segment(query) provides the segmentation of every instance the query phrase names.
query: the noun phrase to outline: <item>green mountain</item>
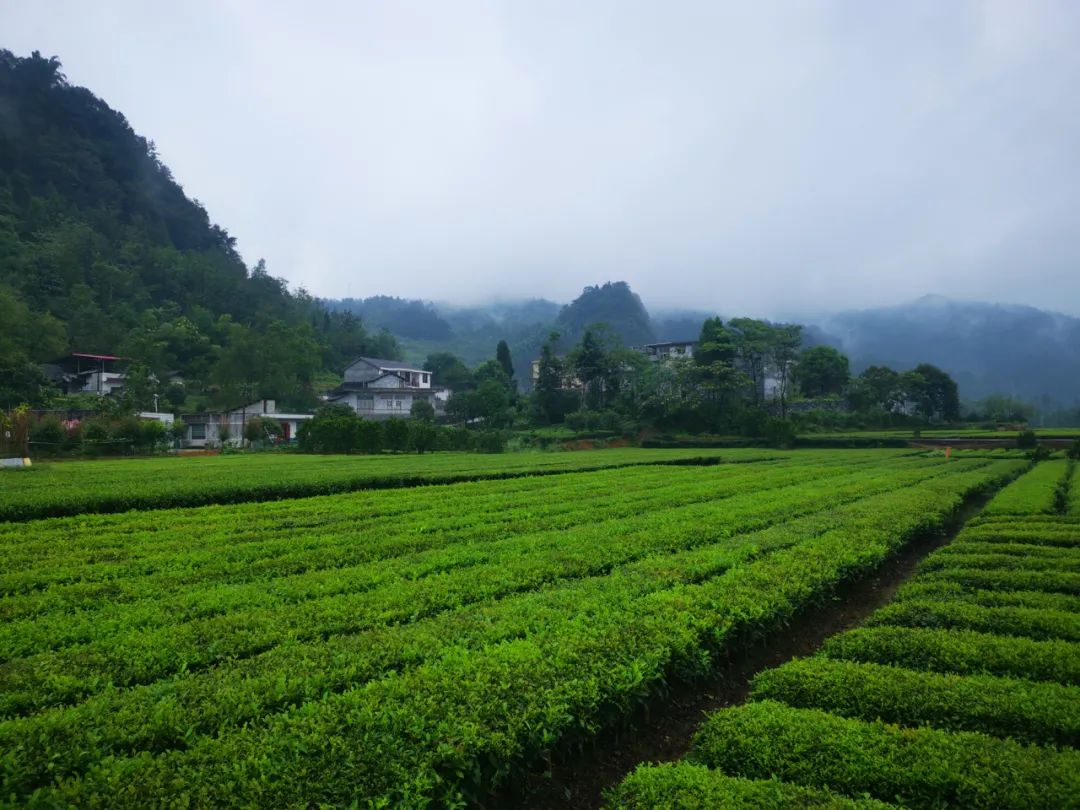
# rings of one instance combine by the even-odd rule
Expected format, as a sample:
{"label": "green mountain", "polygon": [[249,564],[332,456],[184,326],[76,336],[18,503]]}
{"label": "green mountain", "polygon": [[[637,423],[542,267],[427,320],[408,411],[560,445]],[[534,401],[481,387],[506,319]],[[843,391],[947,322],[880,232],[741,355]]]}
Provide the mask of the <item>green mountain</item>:
{"label": "green mountain", "polygon": [[246,268],[226,230],[212,223],[202,205],[188,197],[156,154],[153,143],[134,133],[125,118],[90,91],[67,82],[58,61],[36,53],[26,59],[0,49],[0,323],[0,407],[28,401],[39,405],[49,397],[36,363],[55,360],[72,351],[122,355],[164,379],[165,372],[178,372],[186,381],[185,391],[200,402],[233,406],[243,399],[267,396],[298,404],[312,404],[320,380],[340,370],[348,358],[361,353],[392,355],[397,349],[389,335],[373,335],[350,313],[331,313],[305,293],[290,293],[284,281],[269,274],[263,264]]}
{"label": "green mountain", "polygon": [[627,282],[619,281],[596,286],[586,287],[580,296],[561,310],[555,325],[565,341],[571,343],[577,342],[588,328],[600,323],[606,324],[627,346],[653,342],[656,338],[651,320],[639,296],[632,292]]}
{"label": "green mountain", "polygon": [[[469,307],[379,296],[360,300],[352,299],[328,300],[323,303],[331,310],[353,312],[369,323],[389,330],[398,340],[407,359],[421,363],[431,353],[450,352],[473,366],[493,357],[497,343],[504,339],[510,347],[517,378],[525,382],[531,378],[530,364],[552,332],[559,332],[559,348],[568,349],[580,340],[586,329],[604,323],[628,346],[656,340],[656,330],[641,300],[625,282],[619,281],[585,288],[579,297],[562,306],[542,298]],[[696,313],[675,313],[672,320],[662,322],[665,330],[670,327],[681,336],[667,339],[696,339],[706,314],[693,323]]]}
{"label": "green mountain", "polygon": [[326,302],[332,310],[352,313],[369,325],[395,333],[398,337],[419,340],[447,340],[453,333],[451,327],[429,303],[413,299],[404,299],[380,295],[362,299],[348,298]]}
{"label": "green mountain", "polygon": [[855,370],[874,364],[905,368],[927,361],[947,371],[957,380],[963,398],[974,400],[993,394],[1008,394],[1036,403],[1045,410],[1080,404],[1080,319],[1026,306],[995,304],[950,299],[938,296],[925,296],[917,301],[897,306],[839,313],[819,322],[826,340],[850,355]]}

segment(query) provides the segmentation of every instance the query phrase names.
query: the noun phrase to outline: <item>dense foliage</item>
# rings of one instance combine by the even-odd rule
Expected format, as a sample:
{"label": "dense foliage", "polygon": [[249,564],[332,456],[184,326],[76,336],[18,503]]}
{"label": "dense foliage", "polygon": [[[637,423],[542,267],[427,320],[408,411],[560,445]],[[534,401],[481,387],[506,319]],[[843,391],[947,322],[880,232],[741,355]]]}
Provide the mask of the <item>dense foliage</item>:
{"label": "dense foliage", "polygon": [[755,677],[750,704],[714,713],[697,733],[690,766],[639,769],[613,796],[616,804],[640,805],[640,796],[661,796],[667,806],[692,806],[705,789],[727,789],[729,778],[779,780],[774,790],[827,790],[831,801],[867,797],[911,807],[1013,808],[1074,808],[1080,789],[1080,515],[1073,460],[1043,463],[1005,488],[954,542],[924,559],[916,577],[899,590],[894,602],[875,612],[863,627],[833,637],[817,656],[770,669]]}
{"label": "dense foliage", "polygon": [[[843,345],[859,369],[872,364],[906,369],[926,360],[950,371],[968,397],[977,400],[1006,391],[1036,404],[1049,417],[1054,411],[1080,416],[1080,351],[1080,319],[1031,307],[953,300],[931,296],[903,305],[841,313],[821,324],[826,332],[843,338]],[[1058,420],[1046,424],[1066,424]]]}
{"label": "dense foliage", "polygon": [[[0,323],[0,407],[49,403],[56,395],[39,367],[76,351],[122,356],[149,381],[131,408],[149,408],[154,393],[164,396],[170,378],[182,380],[167,399],[170,406],[232,406],[264,396],[307,408],[356,355],[398,357],[397,334],[418,357],[452,349],[473,365],[483,361],[498,340],[505,340],[516,361],[503,370],[530,388],[529,365],[552,329],[560,333],[555,350],[563,357],[603,323],[621,345],[633,346],[673,335],[697,337],[704,314],[691,319],[686,313],[653,323],[639,297],[620,281],[587,287],[578,298],[560,309],[544,300],[453,311],[422,302],[381,296],[322,303],[301,290],[292,291],[261,262],[247,268],[227,231],[213,223],[199,202],[188,198],[148,140],[134,134],[124,117],[86,89],[68,84],[56,58],[0,52]],[[905,408],[925,420],[953,421],[959,414],[955,386],[934,366],[916,363],[956,344],[953,312],[939,318],[939,307],[896,311],[875,322],[872,336],[855,314],[841,318],[863,363],[884,357],[910,372],[881,375],[866,372],[847,386],[847,359],[828,346],[812,345],[798,355],[798,344],[770,357],[781,417],[786,416],[789,374],[806,398],[844,398],[857,412],[874,411],[876,420]],[[1004,308],[995,314],[1019,323],[1002,330],[997,318],[981,317],[977,356],[941,364],[950,368],[981,369],[987,356],[1012,358],[1005,374],[968,373],[974,392],[1052,370],[1068,379],[1073,357],[1039,365],[1026,362],[1030,352],[1017,351],[1017,329],[1028,329],[1057,350],[1075,344],[1076,323],[1060,317]],[[759,407],[765,348],[772,325],[736,318],[725,325],[742,343],[737,371],[749,377],[747,397],[752,408]],[[684,401],[666,417],[669,426],[713,430],[716,419]],[[975,410],[989,420],[1030,415],[1031,405],[988,396]],[[669,380],[646,380],[638,408],[648,413],[673,387]],[[1040,389],[1068,402],[1068,384]],[[736,379],[713,376],[710,386],[732,386]],[[591,387],[586,406],[605,401]],[[724,427],[730,431],[741,426],[733,415]],[[738,432],[762,432],[744,424]],[[702,396],[715,402],[715,390]]]}
{"label": "dense foliage", "polygon": [[439,316],[432,305],[418,300],[411,300],[381,295],[362,299],[347,298],[326,302],[332,310],[352,313],[364,322],[389,331],[400,337],[444,341],[452,336],[451,326]]}
{"label": "dense foliage", "polygon": [[568,342],[578,342],[589,328],[599,323],[605,324],[627,345],[639,345],[655,340],[655,334],[648,314],[639,296],[633,293],[626,282],[618,281],[586,287],[580,296],[561,310],[554,326]]}
{"label": "dense foliage", "polygon": [[168,372],[179,372],[189,393],[229,406],[264,396],[298,404],[311,403],[317,380],[325,370],[338,371],[355,355],[393,356],[397,346],[388,334],[371,335],[352,314],[328,312],[303,291],[289,292],[284,281],[271,275],[262,262],[247,269],[227,231],[213,224],[200,204],[188,198],[160,159],[152,143],[134,133],[123,116],[86,89],[68,84],[57,61],[36,54],[23,59],[0,49],[0,323],[0,407],[47,401],[51,394],[37,364],[56,361],[72,351],[120,355],[145,368],[164,384]]}
{"label": "dense foliage", "polygon": [[[322,304],[270,274],[262,261],[246,268],[227,232],[211,222],[204,208],[183,193],[151,143],[133,132],[124,118],[87,90],[68,84],[57,61],[36,54],[24,59],[3,50],[0,55],[0,317],[8,328],[0,339],[0,408],[56,399],[38,366],[77,351],[123,356],[129,364],[125,409],[145,410],[164,395],[166,407],[234,406],[266,396],[295,407],[308,407],[356,355],[394,357],[400,351],[391,332],[432,348],[428,362],[443,356],[462,320],[444,317],[429,304],[380,296]],[[441,383],[462,392],[450,414],[454,420],[507,428],[516,423],[558,423],[572,412],[614,410],[636,425],[770,437],[778,431],[766,417],[786,418],[792,398],[841,398],[882,424],[901,411],[925,420],[952,421],[959,417],[956,387],[944,372],[926,363],[889,379],[868,372],[848,385],[847,358],[827,346],[813,346],[800,352],[800,328],[746,319],[708,319],[700,330],[702,358],[689,369],[649,367],[625,348],[654,340],[656,332],[643,304],[623,281],[588,287],[556,315],[544,301],[478,326],[473,333],[490,336],[483,357],[498,343],[497,375],[485,371],[486,362],[469,375],[443,373]],[[519,401],[517,391],[532,384],[528,363],[547,348],[563,365],[556,394],[539,391],[533,404]],[[766,376],[775,383],[769,395],[775,413],[764,413]],[[364,322],[385,328],[377,333],[364,328]],[[558,336],[543,342],[553,327]]]}
{"label": "dense foliage", "polygon": [[[518,402],[516,415],[505,409],[516,404],[513,399],[498,400],[486,411],[498,413],[497,424],[542,425],[579,422],[584,414],[610,414],[628,430],[655,430],[742,436],[780,446],[791,446],[798,431],[873,425],[922,425],[954,422],[961,417],[957,385],[944,371],[926,363],[903,373],[877,366],[852,379],[846,356],[824,345],[803,348],[802,328],[795,324],[777,324],[742,317],[726,321],[714,316],[701,324],[693,353],[653,359],[623,344],[617,331],[601,323],[585,328],[578,342],[564,351],[565,337],[554,331],[539,349],[530,402]],[[428,358],[446,371],[456,367],[450,354]],[[484,418],[484,409],[472,409],[471,416]]]}

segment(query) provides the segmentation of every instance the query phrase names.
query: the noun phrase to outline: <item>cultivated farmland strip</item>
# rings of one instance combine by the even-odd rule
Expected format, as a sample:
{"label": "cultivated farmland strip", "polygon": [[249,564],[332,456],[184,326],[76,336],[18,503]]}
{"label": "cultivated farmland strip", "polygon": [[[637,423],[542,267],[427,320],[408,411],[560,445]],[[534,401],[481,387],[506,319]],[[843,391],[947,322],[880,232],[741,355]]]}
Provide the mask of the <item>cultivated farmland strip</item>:
{"label": "cultivated farmland strip", "polygon": [[375,803],[397,806],[459,802],[501,780],[521,762],[559,741],[589,735],[604,719],[625,714],[672,672],[700,672],[709,665],[709,654],[776,626],[839,583],[873,566],[912,535],[935,527],[958,506],[964,493],[1017,469],[1014,462],[962,472],[883,494],[874,508],[838,528],[694,584],[682,585],[630,600],[628,611],[617,607],[536,627],[532,633],[478,649],[446,647],[440,656],[406,672],[389,675],[220,736],[196,740],[185,751],[102,760],[81,777],[41,793],[41,801],[64,801],[80,805],[142,806],[150,796],[169,795],[182,785],[188,800],[196,804],[273,805]]}

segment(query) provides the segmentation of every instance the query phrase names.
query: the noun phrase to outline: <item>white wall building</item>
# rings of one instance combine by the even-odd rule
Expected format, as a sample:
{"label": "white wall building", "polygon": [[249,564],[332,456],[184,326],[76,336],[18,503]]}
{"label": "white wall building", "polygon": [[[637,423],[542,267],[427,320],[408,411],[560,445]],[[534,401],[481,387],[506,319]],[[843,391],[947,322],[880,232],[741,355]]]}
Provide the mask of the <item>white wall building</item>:
{"label": "white wall building", "polygon": [[44,370],[49,377],[62,386],[65,393],[73,394],[82,393],[92,393],[106,396],[122,393],[126,375],[116,367],[126,362],[125,358],[116,356],[74,352],[70,356],[56,364],[47,364]]}
{"label": "white wall building", "polygon": [[243,445],[245,427],[250,420],[256,417],[270,419],[278,423],[281,429],[280,442],[295,442],[299,426],[313,417],[312,413],[294,413],[277,411],[275,400],[263,399],[240,408],[221,413],[188,414],[181,416],[187,427],[183,444],[189,448],[217,447],[221,445],[224,432],[228,434],[226,443],[231,446]]}
{"label": "white wall building", "polygon": [[443,414],[450,392],[447,388],[432,386],[432,376],[430,372],[399,361],[362,357],[357,359],[346,368],[344,375],[344,383],[329,394],[328,403],[349,405],[361,418],[374,419],[409,418],[413,404],[418,401],[428,401],[434,408],[437,415]]}

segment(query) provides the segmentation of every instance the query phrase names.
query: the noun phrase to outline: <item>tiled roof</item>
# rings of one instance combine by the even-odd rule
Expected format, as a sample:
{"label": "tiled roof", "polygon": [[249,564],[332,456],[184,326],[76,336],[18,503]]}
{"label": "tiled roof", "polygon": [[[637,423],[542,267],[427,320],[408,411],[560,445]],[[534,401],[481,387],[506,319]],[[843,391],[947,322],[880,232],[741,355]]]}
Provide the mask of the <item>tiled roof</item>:
{"label": "tiled roof", "polygon": [[364,361],[381,369],[407,370],[412,372],[431,373],[411,365],[403,361],[366,357],[359,357],[352,362]]}

